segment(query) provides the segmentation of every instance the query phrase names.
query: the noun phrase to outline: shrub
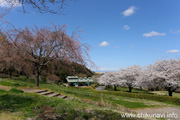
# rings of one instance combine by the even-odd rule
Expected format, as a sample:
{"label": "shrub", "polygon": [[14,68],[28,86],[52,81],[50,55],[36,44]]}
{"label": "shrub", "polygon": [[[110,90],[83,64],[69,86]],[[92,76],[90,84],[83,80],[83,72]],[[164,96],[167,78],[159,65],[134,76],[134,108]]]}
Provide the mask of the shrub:
{"label": "shrub", "polygon": [[96,83],[94,84],[93,84],[90,86],[94,89],[100,84]]}
{"label": "shrub", "polygon": [[60,80],[60,79],[57,75],[53,74],[51,74],[47,76],[47,83],[53,83],[57,84]]}
{"label": "shrub", "polygon": [[93,84],[91,86],[94,90],[96,86],[96,84]]}
{"label": "shrub", "polygon": [[15,87],[19,87],[20,86],[19,83],[16,83],[12,85]]}
{"label": "shrub", "polygon": [[42,76],[40,77],[42,82],[47,82],[46,77],[44,76]]}
{"label": "shrub", "polygon": [[23,93],[24,91],[19,89],[13,88],[9,90],[9,92],[16,93]]}
{"label": "shrub", "polygon": [[6,74],[0,73],[0,78],[8,78],[8,75]]}
{"label": "shrub", "polygon": [[175,91],[175,92],[180,93],[180,88]]}

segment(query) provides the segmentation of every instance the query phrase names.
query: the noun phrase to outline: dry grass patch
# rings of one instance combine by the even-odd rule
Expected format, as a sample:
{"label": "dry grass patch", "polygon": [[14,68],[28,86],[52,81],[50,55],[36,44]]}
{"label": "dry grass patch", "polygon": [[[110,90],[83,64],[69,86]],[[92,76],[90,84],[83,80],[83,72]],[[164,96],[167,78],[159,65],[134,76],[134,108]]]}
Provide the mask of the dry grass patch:
{"label": "dry grass patch", "polygon": [[18,112],[14,113],[0,113],[0,120],[24,120],[25,118],[21,115],[19,114],[21,113],[16,113]]}

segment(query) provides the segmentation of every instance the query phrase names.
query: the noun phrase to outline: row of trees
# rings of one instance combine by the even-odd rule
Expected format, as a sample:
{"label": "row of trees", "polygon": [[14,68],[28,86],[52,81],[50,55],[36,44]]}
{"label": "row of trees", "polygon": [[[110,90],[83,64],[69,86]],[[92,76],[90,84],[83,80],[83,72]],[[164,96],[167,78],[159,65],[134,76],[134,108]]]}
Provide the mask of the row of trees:
{"label": "row of trees", "polygon": [[156,61],[154,64],[143,67],[136,65],[119,70],[121,71],[115,72],[109,72],[100,77],[98,82],[101,84],[114,86],[114,90],[116,90],[116,87],[119,86],[124,86],[128,87],[130,92],[131,92],[134,87],[147,88],[155,88],[153,89],[159,88],[168,90],[169,96],[172,96],[172,93],[179,88],[180,88],[180,60],[170,59],[171,60],[166,60]]}
{"label": "row of trees", "polygon": [[0,66],[1,70],[8,71],[10,77],[12,76],[12,72],[16,71],[22,73],[22,72],[26,75],[30,75],[34,74],[36,77],[35,82],[36,80],[35,84],[38,88],[39,84],[39,80],[40,76],[41,75],[43,70],[50,72],[51,72],[55,71],[59,69],[59,65],[63,63],[67,65],[75,63],[79,64],[85,67],[87,64],[87,60],[89,60],[89,58],[88,54],[89,48],[86,44],[82,44],[78,39],[77,33],[73,33],[71,37],[66,34],[66,26],[57,26],[53,25],[50,27],[45,27],[39,28],[35,26],[31,28],[26,27],[25,29],[14,29],[4,33],[1,32],[0,45]]}

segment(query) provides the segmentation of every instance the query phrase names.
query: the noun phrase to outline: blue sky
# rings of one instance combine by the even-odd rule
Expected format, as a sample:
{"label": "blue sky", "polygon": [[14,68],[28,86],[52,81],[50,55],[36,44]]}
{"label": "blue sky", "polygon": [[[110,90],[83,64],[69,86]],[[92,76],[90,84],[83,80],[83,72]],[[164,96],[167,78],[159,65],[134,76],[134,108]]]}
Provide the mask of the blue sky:
{"label": "blue sky", "polygon": [[176,59],[180,58],[180,9],[180,0],[113,0],[79,0],[76,2],[69,2],[69,5],[65,7],[64,11],[64,15],[41,14],[31,9],[28,9],[32,12],[25,14],[18,11],[19,7],[14,8],[4,19],[12,23],[17,27],[34,26],[32,25],[43,26],[50,26],[52,22],[57,25],[58,24],[66,24],[68,27],[68,35],[79,26],[80,26],[83,33],[80,33],[81,38],[81,42],[89,44],[91,46],[91,50],[89,54],[92,61],[99,67],[98,70],[116,70],[130,66],[135,65],[142,65],[142,66],[150,64],[157,60],[172,58]]}

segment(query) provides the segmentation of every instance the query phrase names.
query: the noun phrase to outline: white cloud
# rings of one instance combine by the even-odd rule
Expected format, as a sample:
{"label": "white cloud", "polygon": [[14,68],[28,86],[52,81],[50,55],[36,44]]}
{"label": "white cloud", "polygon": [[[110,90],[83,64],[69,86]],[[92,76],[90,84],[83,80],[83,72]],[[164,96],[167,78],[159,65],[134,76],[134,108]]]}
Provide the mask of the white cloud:
{"label": "white cloud", "polygon": [[143,34],[144,37],[148,37],[157,36],[165,36],[167,34],[165,33],[160,33],[153,31],[152,32],[146,33]]}
{"label": "white cloud", "polygon": [[180,33],[180,30],[178,30],[173,33],[177,34]]}
{"label": "white cloud", "polygon": [[166,53],[179,53],[180,51],[180,50],[170,50],[166,51]]}
{"label": "white cloud", "polygon": [[138,9],[134,6],[132,6],[126,10],[122,13],[124,16],[129,16],[135,13],[135,10]]}
{"label": "white cloud", "polygon": [[170,29],[170,33],[177,34],[179,34],[180,32],[180,30],[175,31],[171,30]]}
{"label": "white cloud", "polygon": [[4,0],[0,0],[0,7],[8,8],[11,7],[18,7],[22,5],[16,0],[9,0],[9,2],[8,2]]}
{"label": "white cloud", "polygon": [[120,69],[114,68],[99,68],[97,69],[93,70],[95,71],[118,71]]}
{"label": "white cloud", "polygon": [[104,47],[109,45],[109,43],[105,41],[104,41],[98,45]]}
{"label": "white cloud", "polygon": [[125,25],[122,27],[126,30],[129,30],[131,28],[127,25]]}

